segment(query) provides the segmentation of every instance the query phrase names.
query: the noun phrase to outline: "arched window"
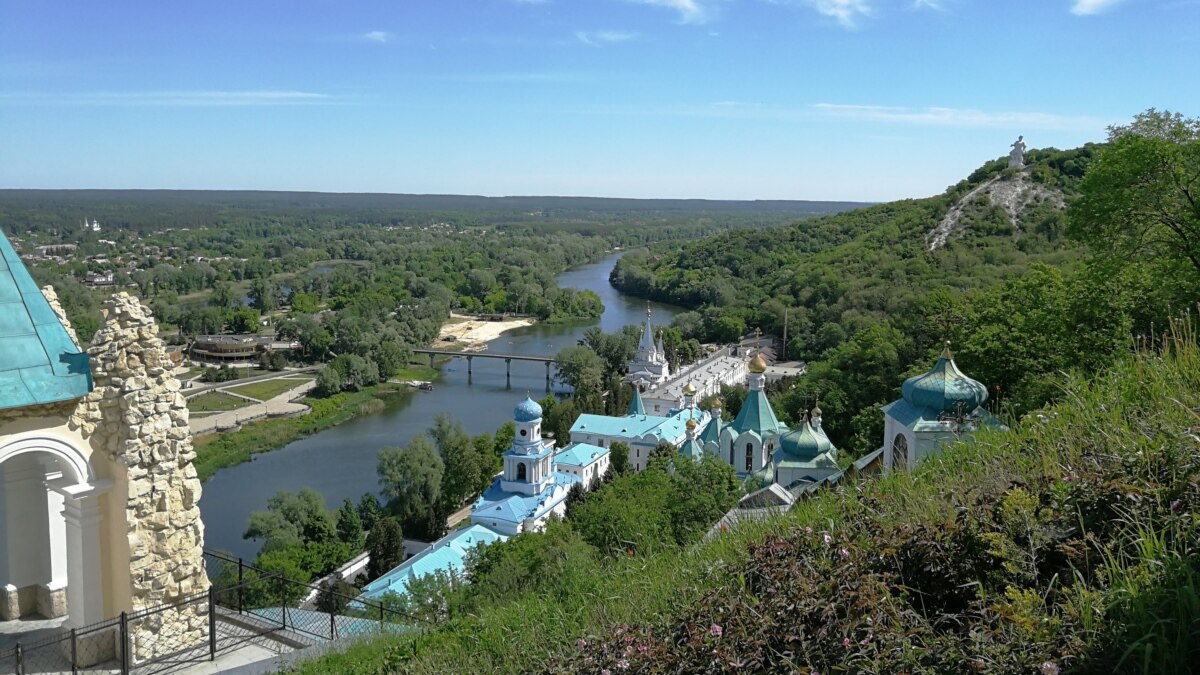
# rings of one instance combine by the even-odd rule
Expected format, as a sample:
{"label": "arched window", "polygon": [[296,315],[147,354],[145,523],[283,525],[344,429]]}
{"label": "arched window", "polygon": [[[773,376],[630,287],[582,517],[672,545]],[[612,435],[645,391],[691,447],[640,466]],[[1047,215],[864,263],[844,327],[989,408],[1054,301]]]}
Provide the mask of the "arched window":
{"label": "arched window", "polygon": [[527,430],[523,429],[522,428],[519,432],[520,436],[525,437],[527,434]]}
{"label": "arched window", "polygon": [[521,481],[526,480],[527,476],[527,471],[526,466],[523,462],[517,465],[517,480]]}
{"label": "arched window", "polygon": [[908,445],[906,436],[902,433],[895,436],[892,446],[892,468],[896,470],[903,470],[907,468],[908,461]]}
{"label": "arched window", "polygon": [[753,464],[753,443],[746,443],[745,460],[745,470],[748,472],[752,470]]}

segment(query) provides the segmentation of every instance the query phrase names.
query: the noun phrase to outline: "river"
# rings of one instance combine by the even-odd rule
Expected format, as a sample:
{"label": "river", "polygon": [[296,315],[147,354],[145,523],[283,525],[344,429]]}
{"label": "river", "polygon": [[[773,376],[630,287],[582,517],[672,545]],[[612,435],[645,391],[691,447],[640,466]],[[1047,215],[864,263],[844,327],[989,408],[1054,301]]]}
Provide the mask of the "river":
{"label": "river", "polygon": [[[430,427],[437,412],[447,412],[462,422],[470,435],[494,431],[511,418],[513,408],[529,392],[535,399],[545,396],[545,366],[537,362],[513,361],[511,386],[506,386],[504,360],[475,358],[469,382],[465,360],[452,359],[442,365],[433,391],[417,391],[393,397],[382,412],[366,416],[292,443],[278,451],[254,456],[253,461],[217,471],[204,485],[200,506],[205,527],[206,546],[251,559],[256,554],[259,543],[240,538],[251,512],[265,508],[268,498],[280,490],[295,491],[307,486],[324,495],[327,505],[336,509],[347,496],[356,503],[365,492],[377,492],[376,457],[380,448],[403,445]],[[560,287],[595,291],[606,308],[599,320],[553,325],[539,324],[511,331],[488,343],[488,349],[495,352],[552,356],[563,347],[576,344],[588,328],[597,325],[607,333],[644,320],[646,301],[618,293],[607,281],[619,254],[568,271],[556,277]],[[652,303],[655,324],[668,323],[680,308]]]}

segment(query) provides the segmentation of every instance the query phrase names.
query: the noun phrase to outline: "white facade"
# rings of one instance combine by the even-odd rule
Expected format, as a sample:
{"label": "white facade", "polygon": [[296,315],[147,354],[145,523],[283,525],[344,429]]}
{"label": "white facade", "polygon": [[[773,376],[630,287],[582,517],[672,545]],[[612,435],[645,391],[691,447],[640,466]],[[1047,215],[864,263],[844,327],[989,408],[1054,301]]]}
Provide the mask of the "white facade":
{"label": "white facade", "polygon": [[690,366],[685,367],[669,379],[643,389],[642,397],[647,413],[660,415],[684,405],[684,389],[690,385],[695,391],[695,399],[700,400],[719,393],[723,386],[742,386],[746,384],[748,373],[746,360],[728,355],[722,350]]}
{"label": "white facade", "polygon": [[661,383],[670,379],[670,368],[664,351],[660,342],[655,342],[650,318],[652,313],[647,306],[646,315],[646,324],[635,355],[630,364],[627,380],[637,386],[644,388]]}

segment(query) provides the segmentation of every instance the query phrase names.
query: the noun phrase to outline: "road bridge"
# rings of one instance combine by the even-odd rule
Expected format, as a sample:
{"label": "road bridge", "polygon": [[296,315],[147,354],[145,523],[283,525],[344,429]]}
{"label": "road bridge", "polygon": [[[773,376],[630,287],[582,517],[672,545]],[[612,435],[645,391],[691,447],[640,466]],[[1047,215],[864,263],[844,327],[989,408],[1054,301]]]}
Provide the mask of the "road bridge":
{"label": "road bridge", "polygon": [[550,390],[551,378],[551,368],[556,362],[554,357],[519,354],[511,354],[492,352],[469,352],[433,349],[413,349],[413,354],[428,354],[430,367],[434,367],[435,359],[440,356],[454,358],[466,358],[468,367],[468,378],[472,378],[473,372],[472,367],[474,358],[504,359],[506,366],[506,381],[511,381],[511,361],[523,361],[544,363],[546,370],[546,388]]}

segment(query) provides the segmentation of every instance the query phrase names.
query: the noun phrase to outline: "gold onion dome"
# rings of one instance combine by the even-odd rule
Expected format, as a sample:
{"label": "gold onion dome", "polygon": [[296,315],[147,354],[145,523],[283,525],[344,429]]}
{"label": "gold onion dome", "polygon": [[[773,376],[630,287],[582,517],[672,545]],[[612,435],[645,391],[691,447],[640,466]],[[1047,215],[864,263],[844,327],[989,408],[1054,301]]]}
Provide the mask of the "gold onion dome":
{"label": "gold onion dome", "polygon": [[765,372],[767,368],[767,365],[762,353],[758,353],[749,363],[748,368],[750,372],[760,374]]}
{"label": "gold onion dome", "polygon": [[716,399],[712,402],[711,407],[715,409],[720,409],[724,406],[719,398],[717,399]]}
{"label": "gold onion dome", "polygon": [[691,431],[695,429],[698,425],[695,419],[688,419],[685,425],[687,430]]}
{"label": "gold onion dome", "polygon": [[691,382],[688,382],[685,386],[682,391],[683,395],[688,396],[694,396],[697,390]]}

